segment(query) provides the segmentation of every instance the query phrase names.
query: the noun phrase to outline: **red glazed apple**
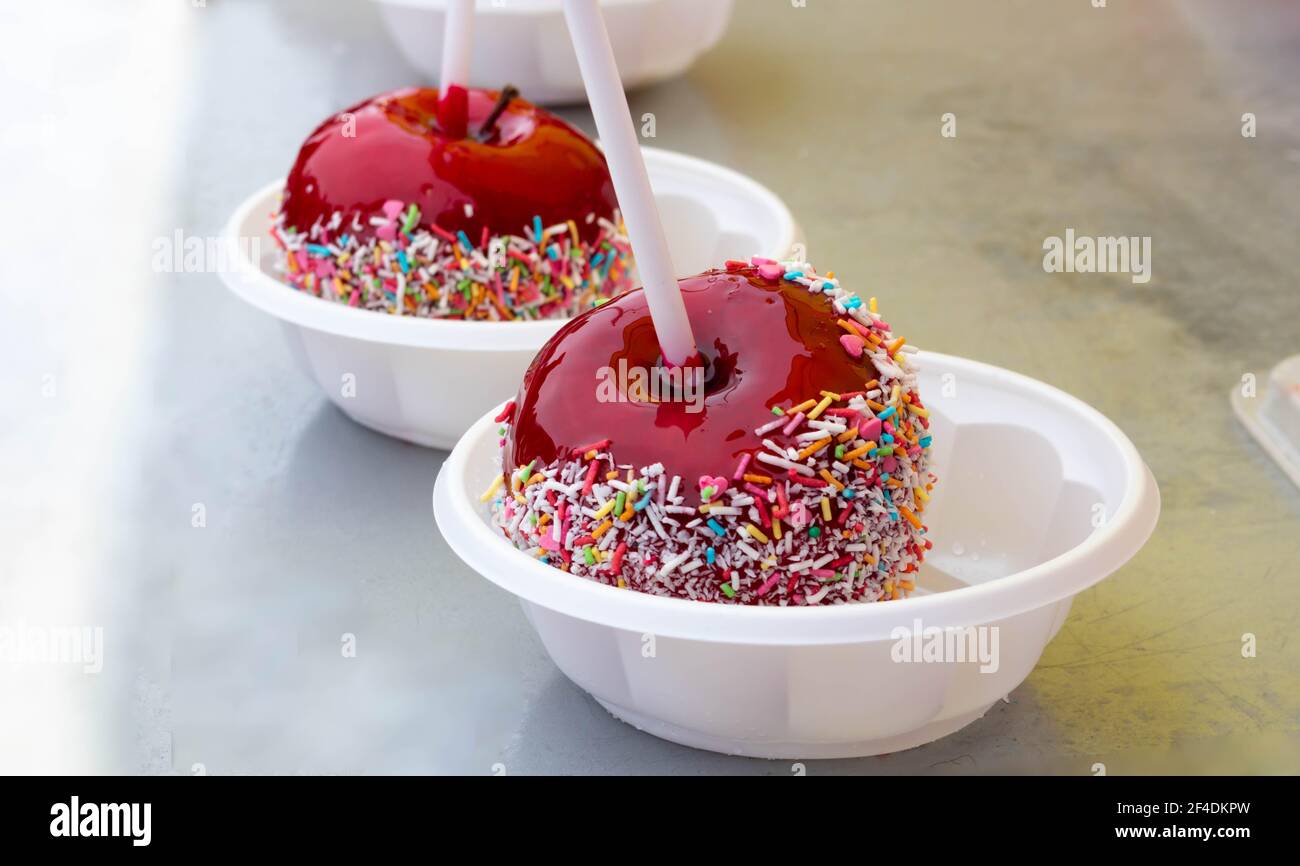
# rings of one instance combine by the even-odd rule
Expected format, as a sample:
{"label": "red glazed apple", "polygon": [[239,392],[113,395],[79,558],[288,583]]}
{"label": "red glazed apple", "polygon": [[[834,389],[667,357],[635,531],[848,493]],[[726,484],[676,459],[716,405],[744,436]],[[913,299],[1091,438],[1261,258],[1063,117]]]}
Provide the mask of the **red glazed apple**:
{"label": "red glazed apple", "polygon": [[604,157],[590,140],[562,120],[516,96],[477,89],[467,91],[468,135],[450,136],[438,121],[439,92],[429,88],[408,88],[376,96],[324,121],[305,141],[290,172],[277,222],[278,238],[286,248],[286,277],[298,288],[358,306],[429,316],[510,319],[573,315],[630,287],[630,255],[617,213],[617,203]]}
{"label": "red glazed apple", "polygon": [[[706,372],[701,400],[691,401],[684,392],[627,398],[634,390],[625,371],[661,368],[659,347],[643,292],[630,292],[567,323],[535,357],[516,399],[501,413],[503,474],[489,492],[494,522],[515,546],[560,569],[609,585],[677,598],[745,604],[810,605],[891,599],[906,596],[929,546],[922,517],[934,477],[929,471],[929,411],[921,400],[907,344],[862,300],[804,263],[755,260],[678,281]],[[615,369],[621,386],[612,391],[597,385]]]}

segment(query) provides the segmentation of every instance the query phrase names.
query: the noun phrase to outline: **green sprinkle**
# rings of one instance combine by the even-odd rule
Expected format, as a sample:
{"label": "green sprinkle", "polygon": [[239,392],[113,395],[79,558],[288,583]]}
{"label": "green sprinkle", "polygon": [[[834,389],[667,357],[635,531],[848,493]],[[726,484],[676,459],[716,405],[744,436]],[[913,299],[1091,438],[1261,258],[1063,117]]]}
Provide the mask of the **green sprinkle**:
{"label": "green sprinkle", "polygon": [[734,598],[736,593],[729,581],[721,585],[722,592],[729,598]]}
{"label": "green sprinkle", "polygon": [[588,566],[594,565],[596,561],[591,546],[586,545],[583,552],[585,561]]}
{"label": "green sprinkle", "polygon": [[780,407],[774,406],[771,409],[772,414],[778,416],[783,416],[785,413]]}
{"label": "green sprinkle", "polygon": [[409,207],[402,229],[404,233],[409,233],[418,221],[421,212],[413,202]]}
{"label": "green sprinkle", "polygon": [[821,533],[820,527],[814,525],[809,527],[808,532],[809,536],[813,538],[819,537]]}
{"label": "green sprinkle", "polygon": [[619,491],[616,497],[616,503],[612,514],[615,516],[622,514],[625,509],[626,495],[624,491]]}
{"label": "green sprinkle", "polygon": [[843,444],[837,444],[835,450],[835,455],[837,460],[842,460],[846,452]]}

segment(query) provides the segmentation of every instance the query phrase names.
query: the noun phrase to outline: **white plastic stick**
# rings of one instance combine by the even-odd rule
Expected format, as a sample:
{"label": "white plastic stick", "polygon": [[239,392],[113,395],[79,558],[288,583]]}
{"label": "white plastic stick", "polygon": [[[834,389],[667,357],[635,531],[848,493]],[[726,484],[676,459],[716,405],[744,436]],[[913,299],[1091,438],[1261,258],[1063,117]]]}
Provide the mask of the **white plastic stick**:
{"label": "white plastic stick", "polygon": [[684,365],[697,351],[656,205],[598,0],[564,0],[564,10],[588,97],[606,157],[664,359],[672,365]]}
{"label": "white plastic stick", "polygon": [[474,14],[474,0],[448,0],[446,10],[439,85],[443,92],[453,85],[468,87],[472,48],[472,37]]}

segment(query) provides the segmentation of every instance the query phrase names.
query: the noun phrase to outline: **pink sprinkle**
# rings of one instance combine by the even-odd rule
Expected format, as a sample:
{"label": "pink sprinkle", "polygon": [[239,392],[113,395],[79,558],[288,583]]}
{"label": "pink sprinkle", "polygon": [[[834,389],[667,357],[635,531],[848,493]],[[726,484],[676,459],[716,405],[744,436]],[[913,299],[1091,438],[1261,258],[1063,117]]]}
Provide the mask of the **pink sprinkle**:
{"label": "pink sprinkle", "polygon": [[820,578],[833,578],[835,574],[834,570],[824,569],[811,569],[808,573],[812,576]]}
{"label": "pink sprinkle", "polygon": [[882,428],[882,423],[878,418],[872,417],[863,424],[859,426],[859,437],[869,441],[878,441]]}
{"label": "pink sprinkle", "polygon": [[860,337],[855,335],[845,334],[840,337],[840,343],[853,358],[861,358],[865,341]]}
{"label": "pink sprinkle", "polygon": [[892,455],[884,458],[882,462],[882,466],[885,472],[893,474],[897,469],[898,464],[896,459]]}
{"label": "pink sprinkle", "polygon": [[354,289],[351,294],[348,302],[349,306],[355,307],[358,306],[360,297],[360,289]]}
{"label": "pink sprinkle", "polygon": [[705,487],[712,487],[713,491],[712,498],[716,498],[722,494],[728,487],[728,480],[721,476],[699,476],[698,485],[702,491]]}
{"label": "pink sprinkle", "polygon": [[379,227],[376,231],[376,235],[380,240],[391,241],[396,237],[397,228],[396,223],[391,222]]}
{"label": "pink sprinkle", "polygon": [[758,272],[761,278],[768,280],[777,280],[781,278],[784,272],[780,265],[773,263],[765,263],[758,266]]}
{"label": "pink sprinkle", "polygon": [[597,461],[593,460],[589,465],[582,493],[583,497],[591,494],[597,470],[599,465]]}
{"label": "pink sprinkle", "polygon": [[778,573],[772,576],[755,590],[756,596],[760,597],[764,596],[776,586],[782,576]]}
{"label": "pink sprinkle", "polygon": [[805,418],[805,414],[799,411],[783,429],[782,433],[787,436],[792,435],[798,428]]}
{"label": "pink sprinkle", "polygon": [[767,264],[776,264],[775,260],[758,256],[753,256],[750,260],[751,265],[759,266]]}
{"label": "pink sprinkle", "polygon": [[403,209],[403,202],[396,200],[388,200],[382,206],[382,211],[389,220],[395,220]]}
{"label": "pink sprinkle", "polygon": [[751,460],[752,455],[748,452],[742,455],[733,476],[733,480],[740,481]]}

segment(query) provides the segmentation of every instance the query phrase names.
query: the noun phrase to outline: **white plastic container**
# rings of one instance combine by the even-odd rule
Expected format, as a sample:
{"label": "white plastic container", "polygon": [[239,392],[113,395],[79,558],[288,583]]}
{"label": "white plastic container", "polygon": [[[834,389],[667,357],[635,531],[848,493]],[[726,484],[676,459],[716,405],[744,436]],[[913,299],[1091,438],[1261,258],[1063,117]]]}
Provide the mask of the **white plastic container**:
{"label": "white plastic container", "polygon": [[1230,401],[1239,419],[1269,456],[1273,458],[1296,485],[1300,486],[1300,355],[1294,355],[1280,362],[1271,370],[1264,384],[1264,393],[1260,395],[1253,389],[1247,390],[1244,383],[1234,387],[1230,394]]}
{"label": "white plastic container", "polygon": [[[471,86],[498,89],[511,82],[532,102],[546,104],[582,102],[587,99],[563,14],[561,0],[477,0],[474,27],[474,47],[470,77]],[[731,14],[733,0],[603,0],[602,7],[623,82],[629,89],[679,75],[723,36]],[[446,0],[377,0],[383,21],[404,57],[435,85],[440,69]]]}
{"label": "white plastic container", "polygon": [[[483,576],[517,596],[556,666],[616,716],[647,732],[686,745],[732,754],[791,759],[860,756],[902,750],[934,740],[968,725],[1023,682],[1065,620],[1074,596],[1119,568],[1143,546],[1155,527],[1160,507],[1157,485],[1132,444],[1113,423],[1079,400],[1040,382],[974,361],[922,352],[920,386],[931,412],[938,483],[926,517],[934,545],[912,598],[882,603],[806,608],[741,607],[663,598],[612,588],[558,571],[513,548],[491,525],[480,497],[496,474],[497,428],[489,413],[465,435],[441,468],[432,499],[438,528],[456,553]],[[996,626],[996,671],[985,661],[896,662],[902,629],[916,631]]]}
{"label": "white plastic container", "polygon": [[[533,356],[566,320],[530,322],[469,322],[388,315],[321,299],[286,286],[274,271],[276,245],[268,232],[283,182],[276,181],[257,191],[236,210],[225,230],[226,249],[237,250],[236,266],[221,273],[226,285],[247,302],[280,319],[288,342],[303,368],[344,412],[364,426],[422,445],[449,449],[479,416],[515,393]],[[798,237],[793,217],[778,197],[752,179],[716,164],[673,152],[645,148],[645,158],[674,259],[683,276],[699,272],[728,258],[768,257],[788,258]]]}

